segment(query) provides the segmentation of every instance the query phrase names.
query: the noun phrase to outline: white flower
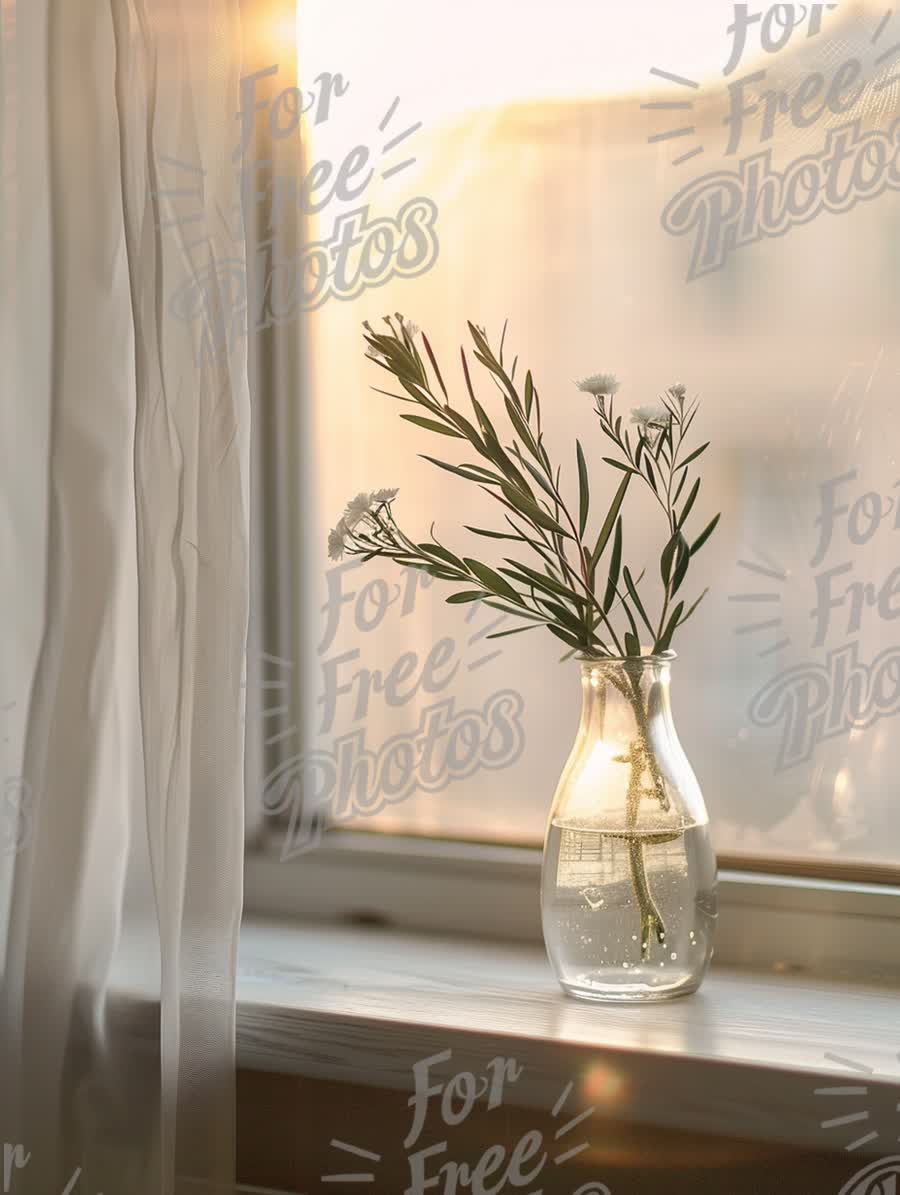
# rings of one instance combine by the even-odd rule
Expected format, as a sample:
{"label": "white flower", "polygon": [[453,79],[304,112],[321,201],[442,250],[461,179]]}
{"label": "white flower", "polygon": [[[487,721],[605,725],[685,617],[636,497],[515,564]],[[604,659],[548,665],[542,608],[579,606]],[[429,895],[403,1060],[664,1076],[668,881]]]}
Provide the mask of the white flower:
{"label": "white flower", "polygon": [[674,397],[679,400],[684,398],[686,394],[686,385],[679,383],[669,387],[669,393]]}
{"label": "white flower", "polygon": [[349,529],[343,519],[338,522],[337,527],[329,532],[328,541],[328,555],[331,560],[338,561],[342,559],[346,544],[345,542]]}
{"label": "white flower", "polygon": [[[413,339],[420,331],[419,327],[412,321],[408,319],[400,312],[395,312],[394,317],[402,329]],[[389,319],[389,317],[384,318]]]}
{"label": "white flower", "polygon": [[583,392],[591,394],[599,398],[604,396],[613,397],[620,388],[620,384],[614,375],[609,373],[598,373],[587,377],[576,383],[578,389]]}
{"label": "white flower", "polygon": [[664,407],[641,407],[633,410],[631,422],[637,424],[641,435],[648,439],[655,438],[656,434],[669,426],[672,416],[670,411]]}
{"label": "white flower", "polygon": [[361,491],[347,504],[342,521],[350,531],[371,511],[373,495]]}
{"label": "white flower", "polygon": [[371,496],[372,503],[376,506],[384,504],[389,504],[397,495],[400,489],[396,488],[384,489],[374,492]]}

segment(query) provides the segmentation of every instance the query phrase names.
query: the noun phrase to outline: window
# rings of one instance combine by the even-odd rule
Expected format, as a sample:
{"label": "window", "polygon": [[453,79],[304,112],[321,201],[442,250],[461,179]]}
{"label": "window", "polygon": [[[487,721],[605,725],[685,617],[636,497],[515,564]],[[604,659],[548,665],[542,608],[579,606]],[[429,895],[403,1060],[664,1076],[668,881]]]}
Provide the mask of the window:
{"label": "window", "polygon": [[[575,735],[580,699],[577,671],[548,637],[486,638],[511,625],[485,606],[447,606],[443,583],[381,565],[326,560],[326,536],[355,492],[396,485],[405,527],[424,539],[431,523],[461,550],[467,541],[458,524],[495,525],[489,500],[419,456],[459,459],[426,432],[399,420],[399,403],[372,391],[380,372],[364,358],[359,324],[398,309],[428,331],[448,381],[458,385],[458,350],[470,318],[496,336],[508,318],[507,350],[534,373],[549,412],[547,438],[574,478],[568,447],[577,434],[595,462],[604,454],[591,409],[571,379],[605,368],[622,377],[621,409],[645,403],[676,380],[704,398],[700,440],[712,440],[698,504],[722,524],[696,565],[695,591],[711,586],[705,604],[681,634],[672,682],[676,722],[708,802],[717,849],[730,862],[790,871],[886,877],[900,860],[900,834],[891,799],[900,758],[900,654],[894,627],[900,612],[900,460],[897,455],[897,206],[891,194],[865,197],[864,165],[856,204],[737,246],[726,227],[718,244],[725,264],[688,280],[692,254],[714,253],[710,229],[673,236],[661,219],[675,192],[772,147],[777,169],[820,149],[854,111],[825,109],[810,125],[773,107],[772,137],[765,140],[765,102],[743,118],[739,151],[728,156],[722,129],[730,81],[756,68],[789,101],[812,71],[833,75],[870,43],[882,9],[864,4],[828,15],[817,35],[798,28],[776,53],[752,29],[739,71],[721,75],[733,42],[718,4],[606,6],[567,1],[551,6],[460,3],[441,13],[402,3],[366,5],[349,22],[335,6],[311,2],[301,17],[300,76],[307,96],[297,234],[308,244],[327,240],[363,206],[369,223],[413,209],[437,239],[436,258],[413,277],[378,278],[353,297],[347,279],[302,319],[299,376],[281,367],[292,324],[275,318],[268,331],[268,396],[260,418],[261,584],[248,668],[249,786],[269,810],[258,827],[290,829],[287,855],[311,846],[320,825],[493,844],[539,845],[558,776]],[[625,521],[637,568],[654,569],[660,547],[652,509],[635,497]],[[870,83],[858,103],[864,130],[890,127],[897,91]],[[774,189],[762,190],[758,208],[775,228]],[[276,118],[276,152],[286,153],[287,106]],[[694,132],[654,141],[679,121]],[[320,89],[340,75],[326,109]]]}

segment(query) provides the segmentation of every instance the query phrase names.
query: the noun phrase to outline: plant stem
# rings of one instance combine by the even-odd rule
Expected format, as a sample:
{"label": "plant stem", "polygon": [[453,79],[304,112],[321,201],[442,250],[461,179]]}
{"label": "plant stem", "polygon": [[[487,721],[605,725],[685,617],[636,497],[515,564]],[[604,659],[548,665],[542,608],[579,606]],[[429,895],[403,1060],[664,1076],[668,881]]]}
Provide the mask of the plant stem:
{"label": "plant stem", "polygon": [[656,795],[663,809],[668,809],[669,803],[648,736],[649,728],[638,679],[634,670],[625,665],[623,670],[628,674],[612,681],[630,704],[635,714],[638,731],[637,737],[632,740],[627,760],[630,765],[629,785],[626,800],[626,829],[632,883],[640,915],[640,954],[642,963],[649,959],[651,938],[654,933],[660,945],[664,945],[666,936],[665,924],[652,896],[646,871],[644,844],[636,832],[641,796],[646,795],[642,788],[642,775],[648,769],[653,780]]}
{"label": "plant stem", "polygon": [[640,912],[640,940],[641,962],[649,961],[651,937],[654,932],[660,945],[664,945],[666,933],[664,923],[651,895],[645,868],[644,846],[638,837],[631,836],[628,841],[629,858],[632,880]]}

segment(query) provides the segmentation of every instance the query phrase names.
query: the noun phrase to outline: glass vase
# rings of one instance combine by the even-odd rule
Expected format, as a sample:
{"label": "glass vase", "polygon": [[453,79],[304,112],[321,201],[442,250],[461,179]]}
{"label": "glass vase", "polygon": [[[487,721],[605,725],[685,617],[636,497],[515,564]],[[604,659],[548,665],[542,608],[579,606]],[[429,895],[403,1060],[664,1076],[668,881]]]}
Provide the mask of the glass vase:
{"label": "glass vase", "polygon": [[711,960],[716,916],[716,862],[709,835],[708,815],[696,777],[677,737],[670,705],[670,666],[676,655],[669,652],[654,656],[579,660],[583,698],[581,719],[575,743],[560,778],[549,819],[544,848],[541,901],[544,938],[548,954],[563,990],[575,997],[598,1001],[645,1002],[689,994],[697,989]]}

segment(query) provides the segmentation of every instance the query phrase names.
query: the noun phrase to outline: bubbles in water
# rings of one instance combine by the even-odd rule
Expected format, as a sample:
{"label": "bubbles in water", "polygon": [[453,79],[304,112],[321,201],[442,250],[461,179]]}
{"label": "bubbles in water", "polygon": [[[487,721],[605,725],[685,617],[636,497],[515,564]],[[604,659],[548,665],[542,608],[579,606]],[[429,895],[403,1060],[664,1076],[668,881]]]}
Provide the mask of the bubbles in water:
{"label": "bubbles in water", "polygon": [[714,906],[713,887],[715,878],[706,827],[691,827],[684,834],[658,842],[653,834],[640,835],[647,883],[665,929],[652,932],[647,957],[642,957],[641,930],[642,910],[636,895],[628,843],[623,835],[566,826],[553,820],[545,856],[543,909],[545,936],[556,972],[576,989],[615,993],[617,973],[627,1000],[644,986],[656,995],[688,986],[700,965],[705,965]]}

